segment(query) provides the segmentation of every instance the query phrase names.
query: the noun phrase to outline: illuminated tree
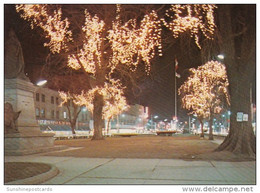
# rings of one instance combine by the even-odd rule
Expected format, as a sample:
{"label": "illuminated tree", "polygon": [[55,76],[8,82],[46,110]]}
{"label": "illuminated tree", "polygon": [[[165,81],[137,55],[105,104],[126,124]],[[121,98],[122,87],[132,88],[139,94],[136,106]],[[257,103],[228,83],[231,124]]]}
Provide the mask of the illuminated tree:
{"label": "illuminated tree", "polygon": [[[44,45],[50,49],[52,55],[62,59],[57,61],[63,62],[68,66],[76,70],[82,70],[87,78],[91,88],[87,90],[82,89],[82,93],[77,95],[77,103],[86,106],[93,111],[94,125],[94,132],[93,139],[103,139],[102,132],[102,118],[109,118],[120,112],[126,104],[125,102],[123,88],[114,77],[133,72],[136,70],[139,64],[144,64],[146,73],[150,74],[151,62],[158,51],[158,56],[162,55],[162,44],[161,42],[162,24],[174,33],[174,37],[178,37],[179,34],[188,31],[195,40],[199,47],[199,41],[198,36],[201,32],[206,38],[211,38],[214,28],[213,12],[215,5],[172,5],[161,18],[153,8],[158,8],[157,10],[167,9],[167,6],[155,6],[151,9],[146,8],[152,6],[139,5],[115,5],[36,5],[26,4],[26,5],[16,5],[17,12],[20,12],[21,17],[31,22],[32,27],[38,26],[43,29],[45,35],[48,40]],[[117,92],[116,97],[109,97],[110,93]],[[120,71],[123,67],[127,67],[126,71]],[[113,106],[116,101],[118,107]],[[73,93],[67,93],[67,96]]]}
{"label": "illuminated tree", "polygon": [[184,84],[180,87],[178,91],[179,95],[181,95],[182,107],[190,111],[190,114],[196,114],[201,124],[201,137],[204,137],[203,124],[203,119],[208,119],[210,124],[209,139],[213,139],[212,127],[212,123],[214,115],[220,113],[223,108],[225,102],[230,105],[228,90],[228,85],[229,85],[227,77],[225,65],[220,63],[216,61],[210,61],[205,64],[201,66],[196,69],[190,69],[192,74]]}
{"label": "illuminated tree", "polygon": [[[130,107],[127,104],[126,99],[123,95],[123,90],[121,85],[118,80],[116,81],[112,79],[110,79],[111,84],[105,83],[105,86],[102,88],[97,88],[92,89],[87,92],[82,91],[82,93],[80,94],[73,94],[61,92],[60,93],[63,97],[65,103],[68,99],[72,99],[75,104],[81,106],[86,106],[88,110],[94,114],[95,107],[94,106],[94,99],[96,94],[100,94],[103,98],[104,102],[102,112],[102,118],[108,120],[108,125],[111,120],[115,116],[121,113],[123,111]],[[98,131],[102,132],[102,129]]]}
{"label": "illuminated tree", "polygon": [[[66,107],[68,111],[68,116],[70,124],[72,130],[72,134],[76,134],[75,130],[78,117],[84,105],[80,105],[74,102],[75,100],[76,93],[79,94],[84,90],[88,90],[89,89],[89,85],[85,78],[85,76],[81,74],[78,74],[74,71],[70,69],[64,69],[63,67],[63,74],[61,75],[57,75],[53,76],[53,74],[51,78],[48,78],[47,86],[52,89],[55,90],[59,90],[64,92],[60,92],[60,96],[63,101],[60,105],[62,105]],[[47,72],[52,74],[53,73],[49,70],[51,69],[45,69],[44,67],[43,71],[47,71]],[[79,88],[78,85],[82,85]],[[70,94],[70,93],[74,93],[75,94]]]}

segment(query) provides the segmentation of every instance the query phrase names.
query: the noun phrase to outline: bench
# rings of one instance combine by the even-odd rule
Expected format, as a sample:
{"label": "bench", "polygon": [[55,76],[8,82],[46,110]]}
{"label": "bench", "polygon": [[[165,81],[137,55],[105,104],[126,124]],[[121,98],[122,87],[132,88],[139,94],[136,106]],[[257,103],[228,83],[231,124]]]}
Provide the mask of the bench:
{"label": "bench", "polygon": [[137,136],[139,134],[135,133],[116,133],[112,134],[112,136],[116,136],[125,137]]}
{"label": "bench", "polygon": [[158,135],[165,136],[172,136],[177,133],[175,132],[177,131],[156,131],[157,136]]}

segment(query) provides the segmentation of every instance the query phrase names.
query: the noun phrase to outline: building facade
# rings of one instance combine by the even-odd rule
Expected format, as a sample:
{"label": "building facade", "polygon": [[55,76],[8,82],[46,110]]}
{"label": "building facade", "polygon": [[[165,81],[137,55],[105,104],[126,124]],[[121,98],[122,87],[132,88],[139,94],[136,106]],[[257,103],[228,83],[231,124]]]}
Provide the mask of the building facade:
{"label": "building facade", "polygon": [[[54,130],[58,130],[71,131],[70,122],[69,112],[68,107],[72,113],[74,110],[74,108],[71,101],[69,101],[67,105],[65,105],[61,106],[62,99],[60,97],[58,92],[57,91],[42,87],[38,87],[34,95],[35,109],[35,115],[38,122],[42,130],[47,130],[45,129]],[[76,127],[76,130],[90,130],[89,124],[91,119],[91,114],[86,108],[82,108],[78,116]]]}
{"label": "building facade", "polygon": [[134,104],[136,105],[131,105],[127,110],[123,112],[119,115],[114,117],[114,118],[111,122],[111,129],[113,130],[117,129],[121,129],[122,131],[127,129],[134,130],[132,131],[137,130],[144,129],[144,127],[146,124],[148,120],[148,108],[138,104]]}
{"label": "building facade", "polygon": [[[49,132],[54,132],[56,136],[67,136],[72,134],[71,131],[69,112],[68,107],[72,113],[74,108],[71,100],[65,105],[61,105],[62,100],[59,95],[57,91],[47,88],[41,87],[37,87],[37,88],[34,94],[35,110],[35,115],[39,125],[42,131]],[[123,133],[126,132],[138,132],[144,129],[144,125],[147,123],[148,113],[148,108],[137,104],[129,106],[131,107],[119,115],[114,117],[109,124],[110,132],[114,133],[117,132]],[[76,128],[76,134],[89,135],[93,134],[93,119],[91,113],[85,108],[87,107],[82,107],[77,119]],[[105,119],[104,126],[104,132],[107,133],[105,129],[107,125],[107,121]]]}

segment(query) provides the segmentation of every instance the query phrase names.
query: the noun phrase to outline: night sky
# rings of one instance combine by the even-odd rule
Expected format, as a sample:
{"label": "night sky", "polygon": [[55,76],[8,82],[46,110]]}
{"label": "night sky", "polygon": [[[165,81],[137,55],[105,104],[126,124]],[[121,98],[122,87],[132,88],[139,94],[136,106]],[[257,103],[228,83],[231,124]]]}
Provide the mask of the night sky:
{"label": "night sky", "polygon": [[[174,61],[176,57],[179,62],[179,67],[177,71],[181,76],[181,78],[176,80],[178,89],[182,83],[186,80],[189,75],[188,69],[192,67],[196,67],[201,64],[200,51],[196,46],[193,39],[187,40],[187,35],[183,34],[179,39],[173,39],[167,46],[163,47],[163,57],[156,57],[152,64],[152,68],[151,77],[145,77],[141,87],[145,89],[140,97],[135,99],[136,102],[149,107],[152,115],[158,115],[160,119],[171,119],[174,115]],[[49,50],[43,47],[44,38],[38,35],[38,29],[31,30],[30,25],[22,19],[19,16],[15,11],[14,5],[5,5],[4,8],[5,21],[4,26],[5,37],[10,28],[14,29],[18,38],[20,41],[23,48],[23,52],[25,61],[25,71],[32,82],[34,83],[41,78],[41,69],[45,62],[46,57],[49,52]],[[183,120],[187,120],[187,112],[180,108],[180,102],[178,98],[178,111],[179,119]],[[169,35],[166,31],[165,36]],[[255,81],[253,81],[254,85],[255,87]],[[255,96],[255,89],[254,91],[253,90]],[[255,80],[254,76],[253,80]]]}

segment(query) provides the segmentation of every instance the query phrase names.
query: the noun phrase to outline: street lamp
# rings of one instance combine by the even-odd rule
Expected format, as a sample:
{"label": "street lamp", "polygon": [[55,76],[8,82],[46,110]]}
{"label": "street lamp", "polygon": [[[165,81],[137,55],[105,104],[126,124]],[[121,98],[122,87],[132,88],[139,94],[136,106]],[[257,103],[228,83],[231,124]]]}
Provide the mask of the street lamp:
{"label": "street lamp", "polygon": [[41,80],[37,82],[36,85],[38,86],[42,86],[46,84],[47,82],[47,80]]}
{"label": "street lamp", "polygon": [[[158,118],[158,115],[154,115],[156,116],[151,116],[151,121],[152,121],[151,125],[152,123],[151,128],[154,127],[154,131],[156,128],[156,121],[153,122],[153,118],[156,119]],[[154,124],[153,125],[153,123],[154,123]]]}
{"label": "street lamp", "polygon": [[217,55],[218,59],[222,60],[226,57],[222,54],[218,54],[220,55]]}

